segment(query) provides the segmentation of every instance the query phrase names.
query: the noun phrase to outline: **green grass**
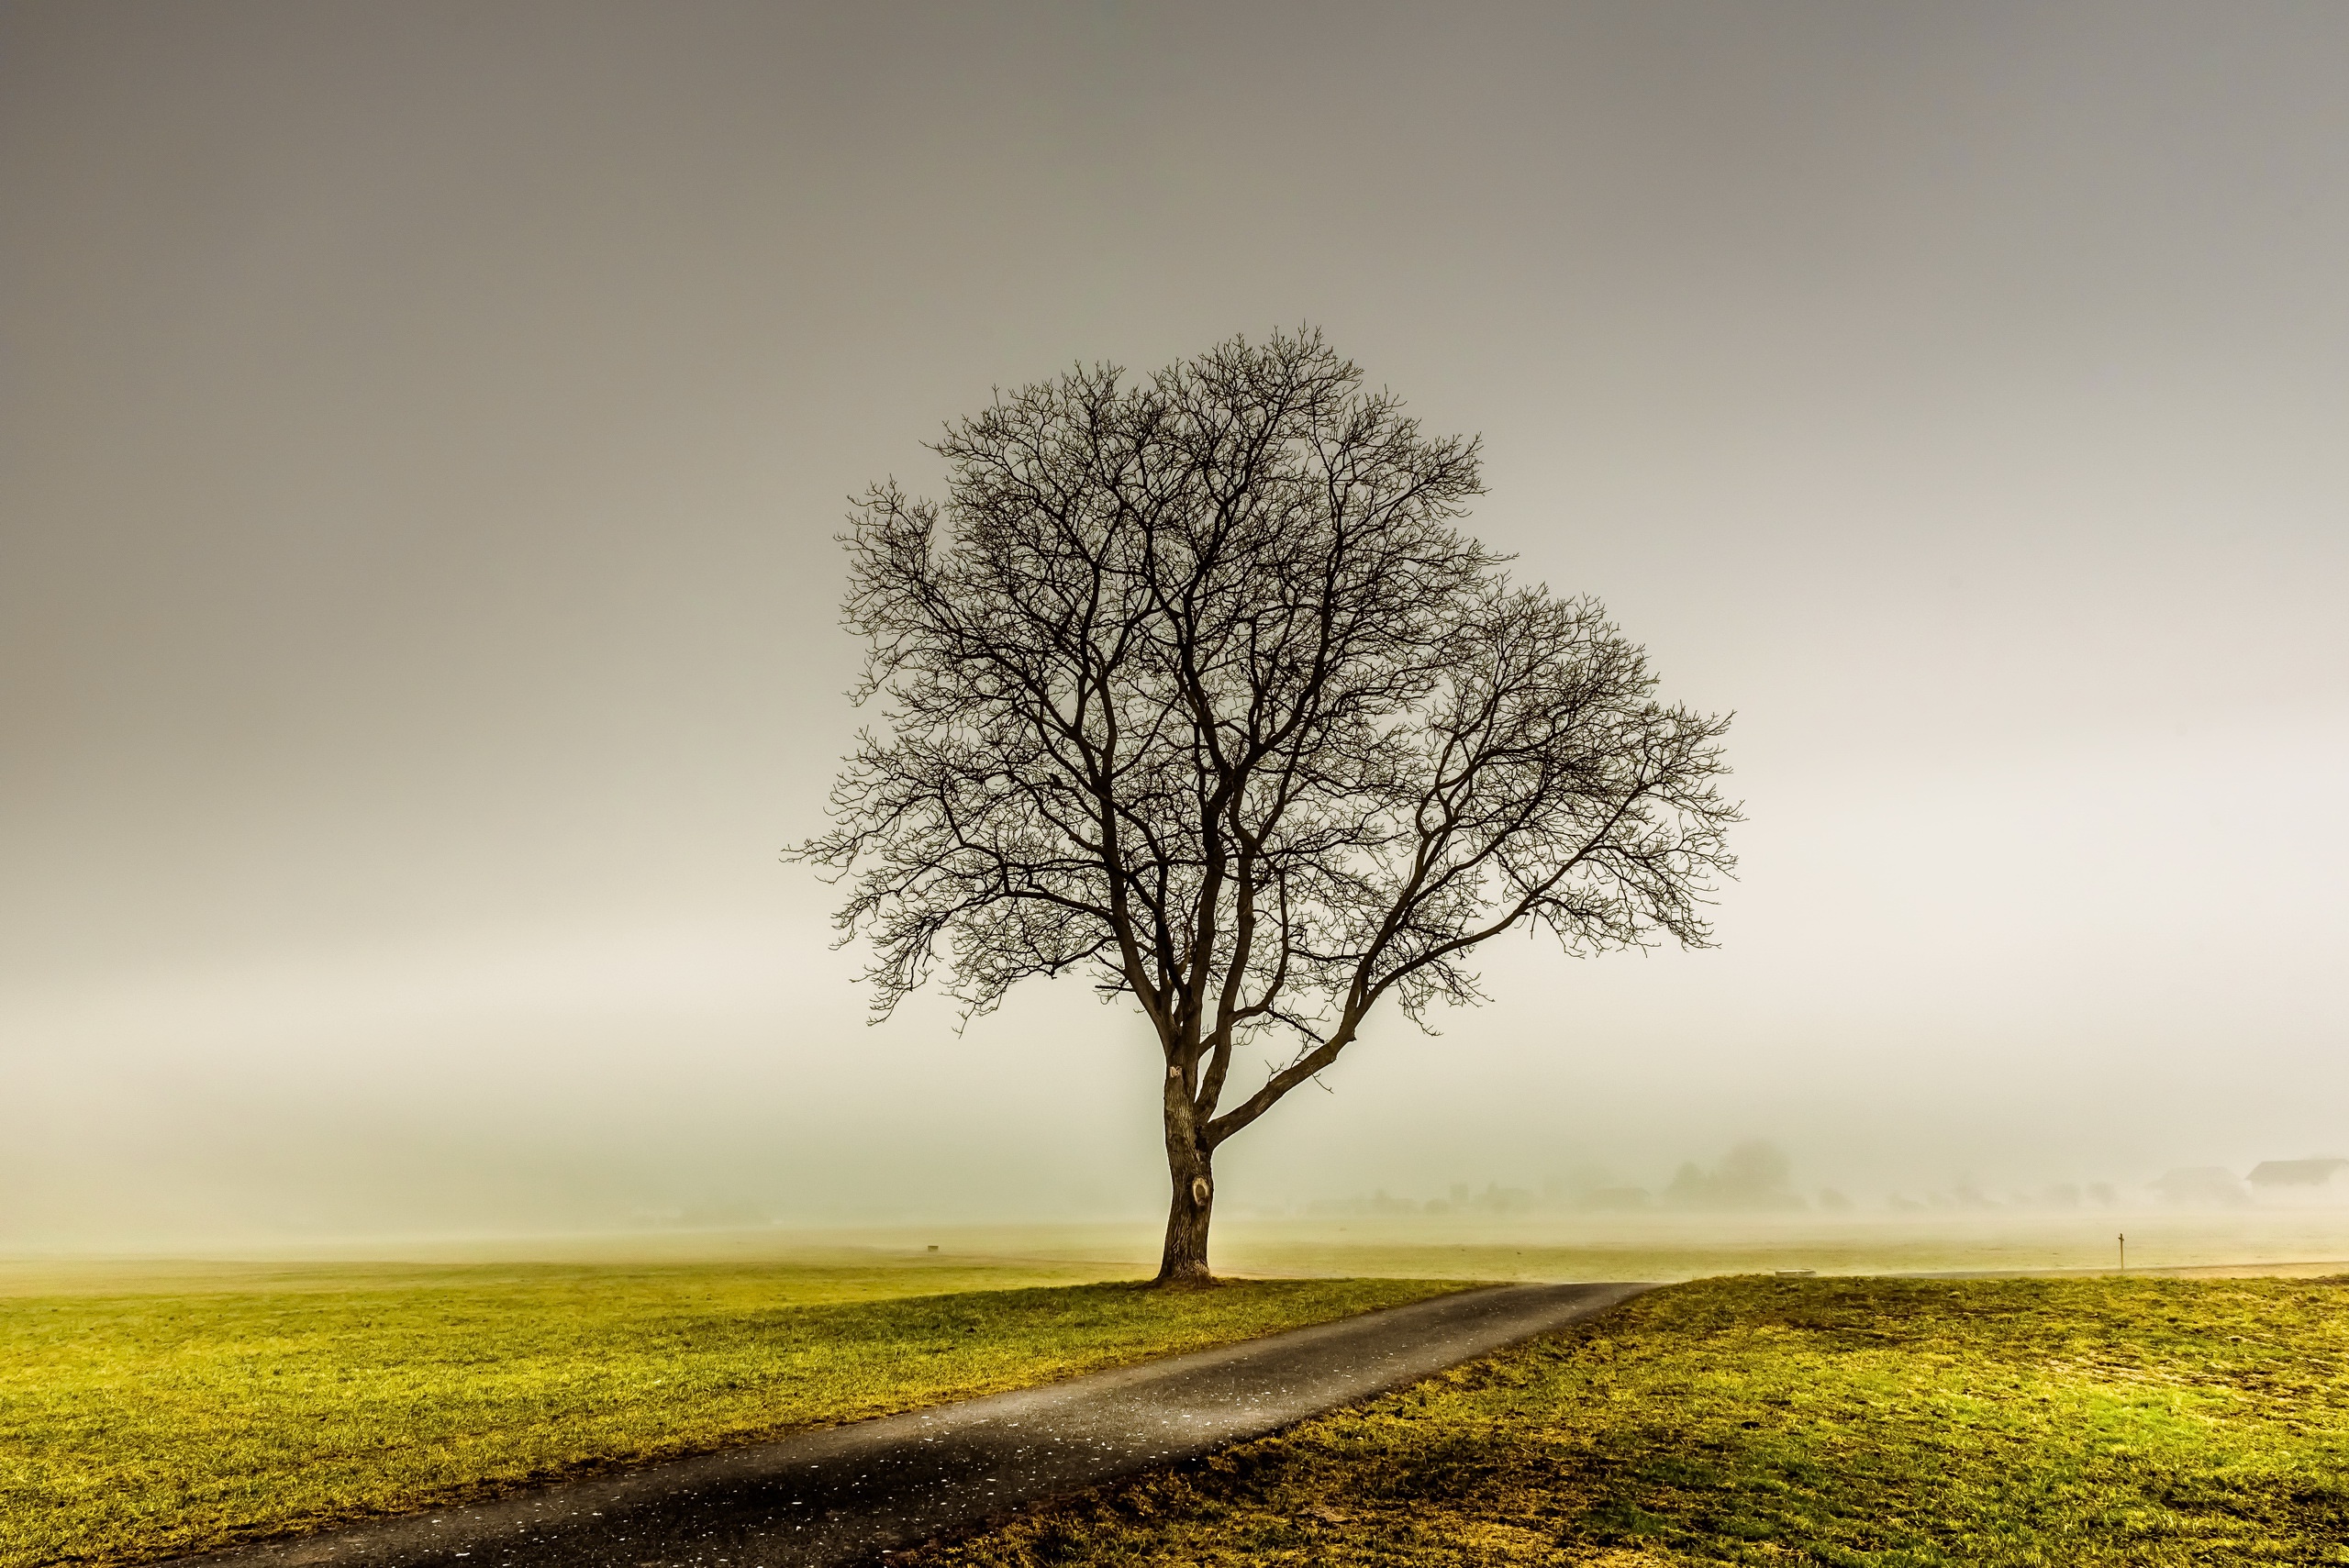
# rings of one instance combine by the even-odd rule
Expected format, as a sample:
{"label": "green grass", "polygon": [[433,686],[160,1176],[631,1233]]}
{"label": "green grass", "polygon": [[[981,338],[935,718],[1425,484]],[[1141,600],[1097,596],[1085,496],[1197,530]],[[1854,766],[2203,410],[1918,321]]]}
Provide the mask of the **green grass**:
{"label": "green grass", "polygon": [[1045,1563],[1162,1564],[1810,1564],[1904,1568],[2349,1562],[2349,1284],[2277,1280],[1786,1280],[1742,1277],[1669,1287],[1576,1329],[1186,1469],[1041,1512],[1000,1532],[911,1558],[930,1568],[1026,1568]]}
{"label": "green grass", "polygon": [[60,1293],[0,1298],[0,1568],[142,1562],[365,1514],[488,1495],[517,1485],[656,1456],[697,1451],[1231,1340],[1427,1296],[1451,1285],[1375,1280],[1241,1282],[1213,1291],[1168,1295],[1117,1283],[985,1290],[1057,1269],[945,1262],[916,1264],[441,1267],[414,1265],[148,1268],[43,1275]]}

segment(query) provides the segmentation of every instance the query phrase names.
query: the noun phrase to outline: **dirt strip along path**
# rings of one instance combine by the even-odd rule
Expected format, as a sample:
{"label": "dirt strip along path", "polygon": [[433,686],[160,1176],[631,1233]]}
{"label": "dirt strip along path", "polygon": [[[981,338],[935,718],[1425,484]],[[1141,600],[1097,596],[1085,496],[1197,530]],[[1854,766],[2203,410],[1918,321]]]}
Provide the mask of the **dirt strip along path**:
{"label": "dirt strip along path", "polygon": [[1086,1375],[1052,1385],[809,1432],[748,1448],[651,1464],[618,1474],[555,1484],[498,1501],[409,1515],[183,1561],[186,1568],[779,1568],[876,1562],[885,1551],[979,1529],[1032,1504],[1206,1454],[1442,1371],[1610,1307],[1646,1288],[1633,1284],[1486,1287],[1226,1347]]}

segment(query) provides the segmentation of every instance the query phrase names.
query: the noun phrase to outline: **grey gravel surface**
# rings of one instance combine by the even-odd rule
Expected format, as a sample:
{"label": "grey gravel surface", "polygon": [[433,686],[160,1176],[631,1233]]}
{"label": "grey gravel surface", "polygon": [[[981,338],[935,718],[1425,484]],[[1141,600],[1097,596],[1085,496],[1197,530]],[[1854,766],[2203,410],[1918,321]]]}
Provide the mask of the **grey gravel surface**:
{"label": "grey gravel surface", "polygon": [[1633,1284],[1511,1285],[1475,1290],[1278,1335],[1005,1394],[794,1436],[769,1443],[550,1486],[490,1503],[412,1515],[186,1560],[186,1568],[284,1568],[328,1563],[344,1568],[783,1568],[878,1562],[887,1551],[975,1529],[1029,1505],[1212,1451],[1425,1376],[1609,1307],[1646,1287]]}

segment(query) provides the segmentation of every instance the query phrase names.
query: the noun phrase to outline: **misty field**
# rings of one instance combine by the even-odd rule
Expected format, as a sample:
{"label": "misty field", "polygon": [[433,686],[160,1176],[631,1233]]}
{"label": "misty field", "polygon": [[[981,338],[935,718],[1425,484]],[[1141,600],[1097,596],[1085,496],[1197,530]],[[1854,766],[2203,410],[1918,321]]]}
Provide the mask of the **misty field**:
{"label": "misty field", "polygon": [[1124,1284],[1063,1284],[1079,1266],[923,1261],[832,1264],[218,1266],[17,1269],[0,1299],[0,1565],[137,1562],[362,1515],[491,1494],[520,1484],[651,1457],[697,1451],[1220,1343],[1440,1294],[1453,1284],[1375,1280],[1263,1281],[1170,1296]]}
{"label": "misty field", "polygon": [[2340,1273],[2349,1272],[2349,1209],[2271,1211],[1984,1212],[1925,1214],[1747,1214],[1672,1211],[1630,1214],[1533,1214],[1488,1218],[1373,1216],[1239,1219],[1222,1228],[1219,1262],[1239,1273],[1508,1280],[1634,1280],[1658,1282],[1791,1270],[1856,1273],[2105,1272],[2115,1267],[2117,1233],[2126,1231],[2131,1271]]}
{"label": "misty field", "polygon": [[2349,1284],[2280,1280],[1791,1280],[1743,1277],[1671,1286],[1572,1329],[1191,1467],[1042,1512],[999,1533],[902,1558],[932,1568],[1039,1568],[1044,1564],[1587,1564],[1614,1568],[1772,1563],[1900,1567],[2349,1563]]}

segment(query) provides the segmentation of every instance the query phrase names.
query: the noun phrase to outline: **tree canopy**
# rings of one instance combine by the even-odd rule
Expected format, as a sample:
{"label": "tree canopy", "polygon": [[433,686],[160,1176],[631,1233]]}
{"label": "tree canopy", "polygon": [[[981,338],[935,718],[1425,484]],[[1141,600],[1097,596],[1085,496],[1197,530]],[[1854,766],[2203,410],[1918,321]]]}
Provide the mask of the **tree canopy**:
{"label": "tree canopy", "polygon": [[[1655,940],[1706,945],[1705,895],[1732,864],[1723,837],[1738,813],[1719,793],[1726,719],[1659,701],[1646,658],[1591,601],[1511,582],[1502,561],[1453,526],[1480,489],[1478,441],[1430,435],[1313,333],[1230,342],[1140,382],[1101,366],[1005,394],[936,443],[952,473],[943,506],[885,483],[864,495],[852,521],[846,622],[870,651],[858,697],[882,706],[885,725],[863,732],[832,794],[833,828],[797,851],[846,877],[842,930],[870,939],[877,1010],[937,978],[972,1011],[989,1010],[1022,979],[1074,973],[1141,1007],[1166,1059],[1165,1126],[1175,1190],[1166,1273],[1203,1273],[1212,1150],[1337,1059],[1382,1001],[1424,1023],[1431,1006],[1478,998],[1472,954],[1495,934],[1531,922],[1578,954]],[[1242,1042],[1278,1035],[1289,1042],[1260,1083],[1228,1082]]]}

